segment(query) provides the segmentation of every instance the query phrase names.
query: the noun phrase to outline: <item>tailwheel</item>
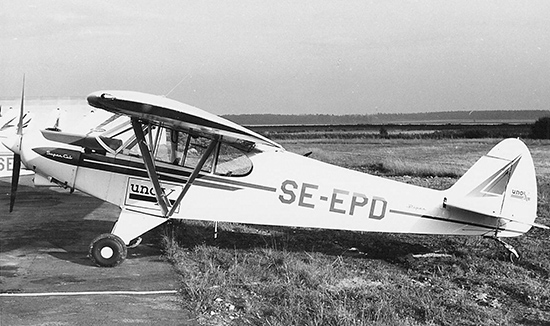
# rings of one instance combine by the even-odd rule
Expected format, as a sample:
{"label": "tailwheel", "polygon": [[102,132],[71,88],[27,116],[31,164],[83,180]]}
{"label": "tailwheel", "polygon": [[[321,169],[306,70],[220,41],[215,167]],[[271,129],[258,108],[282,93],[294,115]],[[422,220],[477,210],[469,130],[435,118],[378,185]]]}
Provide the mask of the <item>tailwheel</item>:
{"label": "tailwheel", "polygon": [[514,264],[519,262],[521,258],[521,257],[518,251],[511,245],[505,242],[501,239],[495,236],[490,236],[486,238],[489,238],[501,244],[507,251],[508,253],[508,259]]}
{"label": "tailwheel", "polygon": [[125,259],[127,255],[127,249],[123,240],[119,237],[113,234],[107,233],[109,234],[102,234],[97,237],[91,242],[89,250],[89,257],[95,265],[102,267],[114,267],[120,265]]}
{"label": "tailwheel", "polygon": [[511,245],[505,242],[498,238],[497,237],[497,242],[501,243],[507,251],[508,253],[508,257],[510,261],[510,262],[514,263],[514,264],[519,262],[521,257],[518,251]]}
{"label": "tailwheel", "polygon": [[518,263],[520,261],[521,257],[519,253],[515,250],[509,252],[509,260],[514,264]]}

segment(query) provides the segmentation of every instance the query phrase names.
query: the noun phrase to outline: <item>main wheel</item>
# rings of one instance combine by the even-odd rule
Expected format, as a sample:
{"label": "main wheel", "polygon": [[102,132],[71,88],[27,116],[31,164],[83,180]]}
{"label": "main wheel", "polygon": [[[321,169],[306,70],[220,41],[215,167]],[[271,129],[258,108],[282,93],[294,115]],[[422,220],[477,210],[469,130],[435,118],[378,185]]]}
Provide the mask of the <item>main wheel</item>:
{"label": "main wheel", "polygon": [[102,267],[113,267],[117,266],[123,262],[127,255],[127,249],[125,244],[121,238],[113,234],[107,233],[109,234],[102,234],[97,237],[91,242],[89,250],[89,257],[95,265]]}

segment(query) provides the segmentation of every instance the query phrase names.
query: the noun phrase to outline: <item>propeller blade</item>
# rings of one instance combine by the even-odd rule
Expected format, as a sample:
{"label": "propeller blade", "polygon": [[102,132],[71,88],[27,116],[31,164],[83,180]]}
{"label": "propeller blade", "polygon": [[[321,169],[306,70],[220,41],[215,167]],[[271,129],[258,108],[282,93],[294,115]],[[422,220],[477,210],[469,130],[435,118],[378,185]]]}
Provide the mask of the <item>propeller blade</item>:
{"label": "propeller blade", "polygon": [[12,213],[15,202],[19,179],[20,174],[21,162],[21,155],[18,154],[14,154],[13,168],[12,173],[11,187],[10,198],[10,205],[9,212]]}
{"label": "propeller blade", "polygon": [[19,121],[17,127],[17,135],[22,135],[23,126],[24,122],[23,123],[24,115],[24,101],[25,81],[25,75],[23,75],[23,81],[22,92],[20,110]]}
{"label": "propeller blade", "polygon": [[9,212],[12,213],[15,202],[18,185],[19,181],[21,165],[21,147],[23,130],[24,122],[24,101],[25,79],[25,75],[23,75],[23,81],[21,101],[19,120],[17,127],[17,148],[18,152],[14,152],[13,168],[12,175],[11,185],[10,200],[10,205]]}

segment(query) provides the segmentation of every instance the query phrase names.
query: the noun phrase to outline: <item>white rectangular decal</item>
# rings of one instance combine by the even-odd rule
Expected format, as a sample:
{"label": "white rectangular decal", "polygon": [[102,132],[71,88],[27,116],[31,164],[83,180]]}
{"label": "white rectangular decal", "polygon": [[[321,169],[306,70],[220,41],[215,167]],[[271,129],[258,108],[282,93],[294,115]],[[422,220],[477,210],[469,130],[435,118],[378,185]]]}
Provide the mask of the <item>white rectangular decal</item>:
{"label": "white rectangular decal", "polygon": [[[157,201],[153,184],[148,180],[132,178],[128,178],[125,200],[125,205],[128,206],[149,209],[160,210]],[[167,183],[161,183],[161,186],[170,203],[173,205],[181,193],[183,189],[182,185]],[[174,213],[179,213],[179,204]]]}

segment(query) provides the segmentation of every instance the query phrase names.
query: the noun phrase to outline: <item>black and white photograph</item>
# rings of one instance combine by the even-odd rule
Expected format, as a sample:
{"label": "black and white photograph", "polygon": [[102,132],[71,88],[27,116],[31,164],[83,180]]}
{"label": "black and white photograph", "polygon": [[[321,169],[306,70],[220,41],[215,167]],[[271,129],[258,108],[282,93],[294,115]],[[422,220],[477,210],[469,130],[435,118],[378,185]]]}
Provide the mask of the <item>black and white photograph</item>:
{"label": "black and white photograph", "polygon": [[433,326],[438,325],[550,325],[550,1],[323,0],[283,1],[262,0],[208,1],[2,0],[0,7],[0,326],[71,325],[377,325]]}

